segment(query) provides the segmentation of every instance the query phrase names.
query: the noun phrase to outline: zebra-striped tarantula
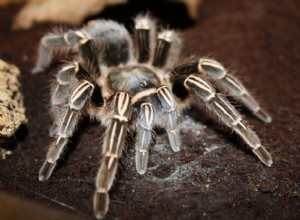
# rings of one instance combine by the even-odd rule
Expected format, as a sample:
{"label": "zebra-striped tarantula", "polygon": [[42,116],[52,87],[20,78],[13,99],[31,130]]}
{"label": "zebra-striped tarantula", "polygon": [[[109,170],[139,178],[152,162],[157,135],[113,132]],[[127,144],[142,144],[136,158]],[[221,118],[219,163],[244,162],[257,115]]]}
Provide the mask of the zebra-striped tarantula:
{"label": "zebra-striped tarantula", "polygon": [[77,50],[78,56],[74,62],[69,62],[58,71],[57,82],[53,87],[51,104],[54,121],[49,133],[56,138],[49,148],[46,159],[40,170],[39,180],[44,181],[49,178],[69,139],[72,135],[82,114],[86,114],[107,126],[102,150],[103,156],[96,180],[96,190],[94,196],[94,210],[96,218],[102,218],[107,214],[109,203],[109,197],[108,193],[114,181],[119,160],[124,148],[127,131],[131,129],[136,131],[135,148],[136,171],[141,174],[145,173],[147,169],[148,156],[153,134],[153,129],[156,125],[166,129],[171,149],[175,152],[179,151],[181,146],[179,131],[177,127],[178,116],[182,108],[188,105],[194,97],[198,98],[207,106],[208,110],[214,113],[221,123],[229,127],[234,131],[249,145],[256,156],[267,166],[272,166],[272,159],[269,153],[262,145],[258,137],[252,129],[248,127],[238,112],[226,98],[218,93],[209,82],[211,80],[227,93],[237,99],[264,122],[271,122],[271,117],[265,112],[260,107],[240,81],[232,75],[217,61],[205,58],[191,58],[178,63],[178,59],[181,48],[181,41],[177,33],[171,30],[156,31],[156,22],[148,16],[139,16],[135,20],[135,26],[133,40],[122,24],[107,20],[93,20],[80,30],[70,31],[63,33],[52,33],[44,36],[40,42],[39,53],[34,73],[42,72],[49,66],[52,59],[52,52],[62,47],[67,47]]}

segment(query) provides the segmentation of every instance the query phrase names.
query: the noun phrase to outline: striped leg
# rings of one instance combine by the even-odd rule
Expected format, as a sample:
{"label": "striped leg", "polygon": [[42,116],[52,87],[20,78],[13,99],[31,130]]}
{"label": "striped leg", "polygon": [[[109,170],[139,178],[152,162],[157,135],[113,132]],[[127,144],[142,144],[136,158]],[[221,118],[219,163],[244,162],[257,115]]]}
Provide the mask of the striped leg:
{"label": "striped leg", "polygon": [[60,33],[51,33],[43,37],[40,42],[38,52],[38,58],[36,62],[36,64],[33,70],[32,71],[33,74],[42,72],[49,67],[53,57],[53,51],[58,49],[62,47],[63,46],[67,46],[71,47],[77,44],[83,45],[87,43],[88,42],[88,38],[83,32],[79,31],[70,31],[64,34]]}
{"label": "striped leg", "polygon": [[56,137],[56,139],[51,145],[47,154],[46,159],[40,170],[39,175],[39,180],[44,181],[48,179],[52,173],[56,165],[56,163],[63,151],[67,143],[69,137],[71,137],[74,131],[79,119],[80,115],[80,111],[84,106],[86,102],[91,95],[93,91],[94,87],[90,82],[83,80],[77,86],[74,90],[69,100],[68,104],[60,116],[58,116],[60,123]]}
{"label": "striped leg", "polygon": [[150,58],[153,57],[153,49],[155,46],[155,40],[154,42],[156,32],[155,23],[155,21],[148,16],[142,16],[140,15],[136,17],[135,22],[135,31],[134,33],[135,47],[137,51],[138,62],[141,63],[145,63],[149,62]]}
{"label": "striped leg", "polygon": [[125,140],[127,129],[127,123],[129,119],[131,113],[130,96],[126,93],[120,92],[115,95],[113,102],[114,115],[113,115],[107,128],[103,145],[103,156],[102,163],[98,172],[96,180],[96,191],[94,195],[94,211],[96,218],[100,219],[104,217],[108,211],[109,203],[109,197],[108,193],[114,181],[118,163],[119,158],[120,158],[125,144]]}
{"label": "striped leg", "polygon": [[89,39],[86,41],[82,41],[84,42],[80,44],[79,50],[81,59],[83,59],[85,62],[90,64],[97,76],[100,76],[99,64],[98,63],[99,53],[99,49],[96,44],[94,39]]}
{"label": "striped leg", "polygon": [[154,56],[152,63],[152,65],[159,67],[171,67],[177,62],[179,55],[181,47],[181,42],[179,38],[175,32],[171,30],[164,30],[158,34],[158,39],[157,39],[155,51]]}
{"label": "striped leg", "polygon": [[176,107],[176,102],[172,93],[167,87],[168,86],[163,86],[157,89],[157,95],[159,99],[165,114],[163,115],[167,117],[166,125],[165,126],[167,130],[168,136],[169,141],[172,149],[174,152],[178,152],[180,150],[181,144],[179,133],[177,127],[177,119],[178,115]]}
{"label": "striped leg", "polygon": [[155,117],[154,108],[152,104],[148,103],[143,103],[141,106],[140,115],[138,123],[136,141],[135,147],[136,153],[136,169],[139,174],[145,174],[147,169],[148,160],[148,156],[149,152],[148,151],[152,141],[152,135],[153,131],[152,130],[154,123]]}
{"label": "striped leg", "polygon": [[183,75],[195,73],[199,72],[204,74],[212,78],[219,85],[230,95],[238,100],[255,115],[261,120],[267,123],[271,123],[272,119],[269,114],[264,111],[253,97],[249,92],[243,85],[239,80],[229,73],[227,71],[223,66],[223,65],[216,61],[211,59],[202,58],[195,61],[188,62],[175,68],[174,71],[179,74]]}
{"label": "striped leg", "polygon": [[76,79],[75,76],[79,70],[79,64],[76,62],[72,63],[70,63],[64,66],[58,73],[56,77],[57,82],[58,82],[53,91],[52,92],[51,103],[54,105],[59,105],[64,104],[68,102],[68,93],[69,85]]}
{"label": "striped leg", "polygon": [[223,123],[234,130],[252,149],[254,153],[264,164],[270,167],[273,162],[271,156],[266,149],[262,146],[260,141],[256,133],[247,126],[235,108],[231,105],[227,99],[221,96],[215,92],[214,88],[199,75],[189,75],[184,81],[184,86],[189,90],[194,92],[196,96],[203,100],[206,105],[210,111],[214,112],[219,119]]}
{"label": "striped leg", "polygon": [[80,80],[88,78],[89,74],[83,67],[82,65],[77,62],[67,63],[64,67],[63,66],[56,76],[57,84],[53,86],[51,100],[51,104],[52,109],[51,109],[54,116],[54,123],[49,132],[49,136],[54,137],[55,137],[58,131],[60,120],[61,122],[61,116],[65,110],[62,106],[64,106],[68,104],[68,100],[70,95],[70,90],[74,86],[70,85],[76,83],[77,80]]}

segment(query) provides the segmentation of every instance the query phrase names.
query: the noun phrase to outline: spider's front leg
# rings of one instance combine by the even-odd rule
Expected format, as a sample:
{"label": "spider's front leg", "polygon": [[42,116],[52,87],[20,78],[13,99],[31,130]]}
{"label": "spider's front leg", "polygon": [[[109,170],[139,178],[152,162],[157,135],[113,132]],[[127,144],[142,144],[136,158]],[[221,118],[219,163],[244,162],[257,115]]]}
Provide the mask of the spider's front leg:
{"label": "spider's front leg", "polygon": [[192,92],[204,102],[210,111],[214,113],[222,123],[226,125],[232,129],[251,147],[254,154],[266,165],[270,167],[273,162],[271,156],[267,150],[263,147],[258,137],[254,131],[248,127],[242,119],[240,115],[234,107],[227,99],[218,94],[215,90],[202,76],[193,74],[188,76],[179,76],[175,77],[173,90],[175,95],[176,95],[180,98],[186,98],[189,92]]}
{"label": "spider's front leg", "polygon": [[[135,148],[136,152],[136,169],[139,174],[145,174],[147,169],[149,150],[152,140],[152,136],[154,133],[153,128],[155,125],[159,125],[166,129],[168,136],[169,141],[171,148],[174,152],[179,152],[181,145],[181,143],[177,126],[178,115],[176,105],[175,99],[171,91],[166,86],[162,86],[157,89],[153,88],[152,94],[156,94],[150,98],[149,102],[142,103],[139,112],[139,118],[137,122],[137,132]],[[135,102],[135,98],[132,98],[133,102]]]}
{"label": "spider's front leg", "polygon": [[136,160],[136,169],[139,174],[145,174],[147,169],[149,150],[152,140],[153,129],[155,118],[155,113],[153,105],[149,103],[142,103],[140,109],[140,113],[139,118],[137,124],[137,132],[135,148],[136,152],[135,156]]}
{"label": "spider's front leg", "polygon": [[81,114],[81,110],[85,105],[86,102],[93,92],[95,86],[90,82],[86,80],[80,80],[75,87],[72,92],[67,105],[61,108],[61,110],[56,118],[56,121],[59,125],[56,132],[55,131],[56,136],[56,140],[50,145],[48,153],[45,161],[40,170],[39,175],[39,180],[44,181],[48,179],[52,173],[56,165],[56,163],[63,151],[68,141],[68,138],[71,137],[75,129]]}
{"label": "spider's front leg", "polygon": [[32,73],[36,74],[42,72],[49,67],[53,57],[53,52],[65,46],[68,47],[72,47],[77,44],[83,45],[88,44],[89,40],[88,36],[81,31],[77,30],[79,31],[71,31],[64,33],[51,33],[44,36],[40,41],[38,52],[38,57],[36,61],[35,67],[32,69]]}
{"label": "spider's front leg", "polygon": [[213,79],[216,83],[218,85],[224,90],[231,96],[237,99],[257,117],[261,120],[267,123],[271,123],[272,119],[270,115],[262,109],[258,103],[244,86],[241,81],[228,72],[222,64],[212,59],[200,58],[201,59],[193,60],[189,61],[177,67],[173,70],[178,74],[183,75],[188,75],[194,73],[201,73]]}
{"label": "spider's front leg", "polygon": [[125,143],[125,139],[127,131],[127,123],[131,116],[131,101],[130,96],[126,93],[122,92],[118,92],[114,97],[112,102],[108,104],[108,107],[111,107],[113,111],[113,115],[110,119],[106,132],[103,145],[103,157],[100,168],[97,175],[96,182],[96,191],[94,195],[94,211],[96,218],[100,219],[104,217],[108,211],[109,203],[109,197],[108,193],[113,183],[117,169],[118,162],[123,150]]}
{"label": "spider's front leg", "polygon": [[162,119],[164,122],[164,118],[166,118],[166,121],[165,121],[163,126],[165,127],[167,131],[168,137],[171,147],[171,149],[175,152],[176,152],[180,151],[181,143],[179,136],[179,133],[177,127],[178,113],[176,107],[176,102],[174,97],[172,93],[168,88],[167,86],[163,86],[157,89],[157,95],[161,104],[163,111]]}

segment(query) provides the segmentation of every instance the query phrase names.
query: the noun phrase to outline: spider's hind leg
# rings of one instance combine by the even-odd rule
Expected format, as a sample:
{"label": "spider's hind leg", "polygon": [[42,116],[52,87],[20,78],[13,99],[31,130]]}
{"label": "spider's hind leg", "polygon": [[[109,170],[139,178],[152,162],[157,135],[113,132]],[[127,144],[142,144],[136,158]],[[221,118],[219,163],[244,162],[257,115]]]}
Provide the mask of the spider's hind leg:
{"label": "spider's hind leg", "polygon": [[175,31],[171,30],[164,30],[158,33],[158,34],[153,60],[151,65],[162,68],[169,68],[174,66],[178,60],[181,48],[181,40],[177,33]]}
{"label": "spider's hind leg", "polygon": [[146,15],[144,16],[140,15],[135,18],[135,20],[134,41],[137,55],[136,54],[139,63],[146,63],[150,61],[150,60],[153,56],[155,44],[156,26],[155,22],[154,20],[149,17],[151,16]]}
{"label": "spider's hind leg", "polygon": [[[190,75],[183,78],[178,78],[179,82],[177,83],[182,83],[184,87],[180,88],[194,93],[198,97],[203,101],[210,111],[214,113],[218,118],[221,122],[233,130],[251,147],[253,152],[261,161],[261,162],[270,167],[273,163],[272,158],[268,151],[263,147],[258,137],[254,131],[245,124],[240,115],[234,107],[227,99],[218,94],[215,90],[202,76],[198,75]],[[174,85],[177,84],[175,79]]]}
{"label": "spider's hind leg", "polygon": [[223,65],[216,61],[211,59],[201,58],[198,65],[199,71],[204,73],[208,76],[215,80],[218,85],[219,85],[230,95],[241,101],[241,103],[253,113],[257,117],[261,120],[269,124],[272,120],[271,116],[261,108],[257,102],[244,86],[241,81],[231,74],[227,72]]}
{"label": "spider's hind leg", "polygon": [[90,36],[93,49],[92,50],[96,49],[95,57],[102,61],[99,62],[100,66],[117,66],[121,64],[127,64],[125,63],[130,62],[134,59],[133,50],[133,46],[132,39],[127,29],[122,25],[116,22],[109,20],[93,20],[87,23],[89,24],[82,29]]}
{"label": "spider's hind leg", "polygon": [[175,68],[174,72],[181,75],[186,75],[194,73],[201,73],[213,79],[218,86],[219,86],[231,96],[239,101],[257,117],[261,120],[267,123],[271,123],[272,119],[270,115],[262,109],[258,103],[244,86],[241,81],[231,74],[227,72],[224,66],[220,63],[214,60],[205,58],[200,58],[202,59],[189,61]]}

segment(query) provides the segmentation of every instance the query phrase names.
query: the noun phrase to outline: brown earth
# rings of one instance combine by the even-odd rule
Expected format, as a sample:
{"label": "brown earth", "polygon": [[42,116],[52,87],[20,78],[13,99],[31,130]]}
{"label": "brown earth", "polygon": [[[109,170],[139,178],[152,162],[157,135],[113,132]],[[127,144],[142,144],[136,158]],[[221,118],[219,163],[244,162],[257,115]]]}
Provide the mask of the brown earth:
{"label": "brown earth", "polygon": [[[265,147],[272,153],[274,164],[272,168],[268,168],[259,162],[236,136],[221,126],[207,114],[204,107],[199,104],[185,112],[194,118],[183,117],[181,121],[183,145],[180,153],[171,153],[164,133],[157,140],[157,146],[152,149],[149,165],[150,168],[146,175],[137,175],[134,165],[134,149],[129,146],[127,152],[122,160],[117,179],[110,193],[111,201],[107,218],[134,219],[300,219],[300,211],[300,68],[300,2],[296,0],[285,1],[275,0],[256,1],[208,0],[203,4],[199,21],[193,23],[187,18],[184,7],[165,3],[157,10],[158,2],[140,4],[133,10],[133,2],[126,6],[107,8],[99,17],[113,18],[132,26],[131,18],[140,10],[149,6],[151,11],[173,27],[182,28],[184,39],[184,55],[211,55],[225,65],[232,68],[250,90],[254,92],[264,107],[273,117],[272,124],[264,124],[244,109],[240,108],[249,122],[260,137]],[[46,24],[37,26],[30,30],[13,32],[10,28],[14,16],[20,8],[18,4],[0,10],[0,57],[9,62],[16,64],[22,72],[21,81],[24,93],[28,123],[21,128],[8,146],[13,153],[4,160],[0,159],[0,190],[21,198],[25,205],[29,199],[44,207],[35,206],[34,212],[48,207],[59,216],[61,212],[84,219],[93,219],[92,198],[94,191],[94,181],[101,158],[101,146],[104,128],[96,123],[83,122],[79,130],[72,139],[68,151],[48,182],[38,182],[38,172],[45,157],[50,139],[47,134],[52,121],[48,112],[49,103],[49,84],[54,78],[53,74],[30,75],[30,70],[33,66],[39,39],[54,25]],[[0,215],[29,217],[19,203],[11,203],[2,194],[1,203],[8,203],[0,206]],[[56,218],[41,211],[44,220]],[[53,65],[52,72],[57,69],[57,65]]]}

